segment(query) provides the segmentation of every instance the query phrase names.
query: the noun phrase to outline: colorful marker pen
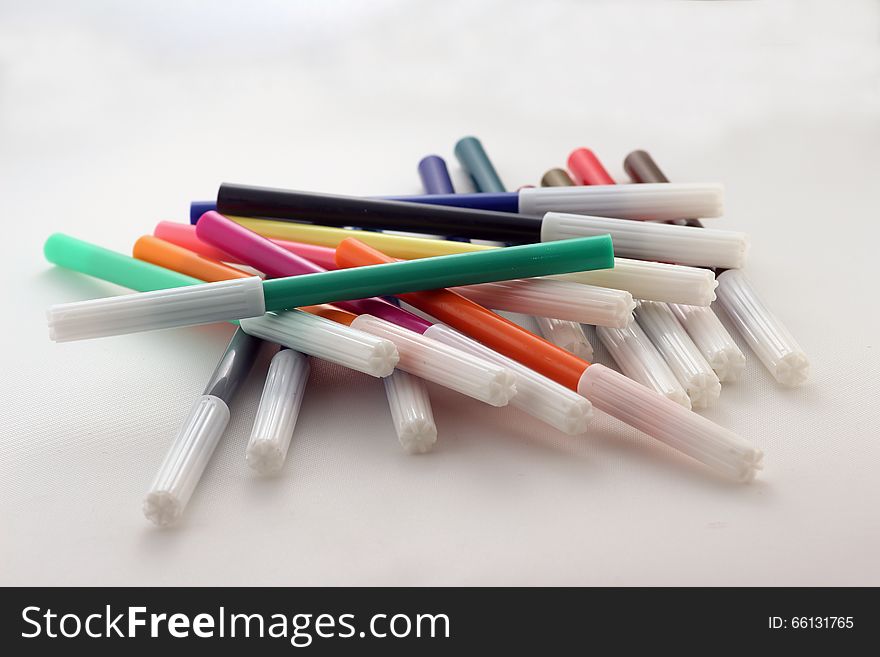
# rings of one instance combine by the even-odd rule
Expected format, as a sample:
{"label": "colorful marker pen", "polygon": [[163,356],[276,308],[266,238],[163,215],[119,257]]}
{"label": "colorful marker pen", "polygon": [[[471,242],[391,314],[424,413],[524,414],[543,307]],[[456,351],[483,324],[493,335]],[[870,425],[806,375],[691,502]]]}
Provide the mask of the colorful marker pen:
{"label": "colorful marker pen", "polygon": [[68,341],[226,320],[261,317],[265,312],[317,304],[395,294],[401,292],[539,276],[614,266],[613,252],[609,235],[583,239],[518,246],[476,253],[467,253],[386,264],[362,269],[356,272],[341,270],[263,281],[256,277],[196,285],[52,306],[48,312],[50,338],[57,341]]}

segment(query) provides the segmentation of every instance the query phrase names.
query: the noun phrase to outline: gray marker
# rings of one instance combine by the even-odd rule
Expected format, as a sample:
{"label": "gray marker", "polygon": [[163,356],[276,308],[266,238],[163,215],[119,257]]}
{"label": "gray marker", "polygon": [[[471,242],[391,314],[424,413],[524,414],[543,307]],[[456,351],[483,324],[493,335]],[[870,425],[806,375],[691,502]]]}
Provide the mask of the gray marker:
{"label": "gray marker", "polygon": [[229,404],[242,383],[249,374],[263,341],[249,335],[239,328],[235,332],[209,380],[204,392],[195,402],[186,420],[176,435],[144,500],[143,511],[146,517],[159,526],[166,526],[179,519],[207,465],[230,419]]}

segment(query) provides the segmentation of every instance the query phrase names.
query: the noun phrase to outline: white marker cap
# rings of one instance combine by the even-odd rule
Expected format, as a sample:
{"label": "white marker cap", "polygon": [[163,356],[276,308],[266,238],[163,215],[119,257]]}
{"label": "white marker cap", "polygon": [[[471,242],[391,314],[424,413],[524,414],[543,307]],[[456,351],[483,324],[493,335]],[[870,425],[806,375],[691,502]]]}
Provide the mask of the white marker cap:
{"label": "white marker cap", "polygon": [[632,320],[632,313],[635,303],[631,294],[623,290],[579,284],[575,282],[548,278],[532,278],[452,288],[458,293],[485,307],[499,310],[605,326],[624,326]]}
{"label": "white marker cap", "polygon": [[555,276],[552,278],[586,284],[629,291],[634,298],[702,306],[707,306],[716,299],[715,290],[717,284],[714,273],[706,269],[665,263],[619,258],[615,258],[615,267],[610,269],[580,272]]}
{"label": "white marker cap", "polygon": [[[616,255],[631,258],[674,263],[684,265],[730,268],[738,268],[744,265],[748,248],[748,238],[745,233],[721,230],[633,220],[548,212],[544,217],[541,229],[541,240],[545,242],[597,235],[611,234]],[[645,185],[632,185],[637,189]]]}
{"label": "white marker cap", "polygon": [[510,370],[480,358],[475,358],[459,350],[425,336],[373,316],[364,314],[357,317],[350,325],[354,328],[386,339],[396,344],[400,357],[397,367],[411,374],[495,406],[505,406],[516,393],[515,376]]}
{"label": "white marker cap", "polygon": [[676,318],[686,331],[716,374],[721,382],[736,381],[745,367],[745,357],[730,334],[712,309],[707,307],[677,304],[668,304]]}
{"label": "white marker cap", "polygon": [[175,437],[143,502],[143,512],[148,519],[160,526],[166,526],[176,521],[181,515],[189,500],[229,421],[230,413],[227,404],[219,398],[212,395],[203,395],[197,399],[184,423]]}
{"label": "white marker cap", "polygon": [[701,462],[730,478],[742,482],[749,482],[762,467],[763,453],[730,430],[724,428],[634,381],[602,365],[594,364],[587,368],[579,383],[579,392],[592,401],[595,407],[634,427]]}
{"label": "white marker cap", "polygon": [[291,349],[281,349],[271,360],[246,451],[246,459],[248,466],[261,474],[268,474],[278,471],[284,464],[301,407],[310,370],[308,357]]}
{"label": "white marker cap", "polygon": [[788,330],[774,314],[765,306],[743,273],[735,270],[724,272],[718,276],[719,285],[718,294],[719,301],[751,348],[765,366],[780,384],[791,387],[802,385],[809,377],[809,359]]}
{"label": "white marker cap", "polygon": [[130,294],[51,306],[47,313],[50,338],[58,342],[86,339],[259,316],[265,312],[262,282],[258,276]]}
{"label": "white marker cap", "polygon": [[391,376],[384,378],[383,381],[396,434],[401,445],[408,453],[414,454],[425,453],[431,450],[437,439],[437,430],[433,415],[430,399],[427,388],[423,380],[397,368]]}
{"label": "white marker cap", "polygon": [[723,186],[718,183],[652,183],[635,185],[605,185],[528,188],[519,190],[519,212],[523,214],[538,215],[548,212],[559,212],[621,218],[631,220],[656,220],[663,221],[686,217],[717,217],[723,213]]}
{"label": "white marker cap", "polygon": [[636,320],[626,328],[618,329],[603,327],[596,327],[596,333],[600,340],[625,376],[655,391],[688,409],[691,407],[689,398],[683,387]]}
{"label": "white marker cap", "polygon": [[260,338],[286,346],[299,352],[320,358],[377,377],[389,376],[398,362],[399,355],[395,346],[390,341],[330,320],[297,310],[270,313],[260,317],[241,320],[241,327],[248,333]]}
{"label": "white marker cap", "polygon": [[667,304],[648,301],[641,301],[635,311],[637,321],[657,349],[688,394],[693,409],[705,409],[717,402],[721,392],[721,385],[718,377],[688,334],[675,317]]}

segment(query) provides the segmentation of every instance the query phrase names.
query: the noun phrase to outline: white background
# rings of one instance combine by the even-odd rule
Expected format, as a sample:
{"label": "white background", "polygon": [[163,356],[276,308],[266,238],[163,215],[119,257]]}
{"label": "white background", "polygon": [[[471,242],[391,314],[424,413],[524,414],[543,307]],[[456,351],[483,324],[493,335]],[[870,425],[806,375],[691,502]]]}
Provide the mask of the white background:
{"label": "white background", "polygon": [[[73,3],[0,3],[0,194],[3,306],[0,436],[0,584],[67,584],[880,584],[880,432],[878,428],[877,192],[880,145],[880,11],[876,2],[606,3],[565,2]],[[479,135],[510,188],[536,181],[577,146],[590,146],[623,181],[622,157],[633,148],[648,148],[672,180],[725,182],[727,215],[712,225],[751,232],[750,276],[811,357],[815,376],[802,390],[782,391],[754,359],[708,415],[766,450],[766,471],[752,486],[733,485],[607,417],[598,417],[589,436],[568,439],[513,409],[496,409],[432,388],[440,439],[434,454],[407,457],[397,445],[379,380],[316,363],[288,461],[279,477],[261,479],[247,470],[243,455],[267,358],[263,359],[233,408],[235,416],[179,527],[161,532],[144,521],[139,504],[167,446],[224,348],[231,327],[219,325],[56,345],[48,340],[43,311],[49,304],[119,293],[120,289],[46,264],[40,246],[56,230],[126,252],[160,220],[186,220],[189,200],[212,197],[221,180],[366,195],[417,192],[416,162],[430,151],[452,158],[452,144],[464,134]]]}

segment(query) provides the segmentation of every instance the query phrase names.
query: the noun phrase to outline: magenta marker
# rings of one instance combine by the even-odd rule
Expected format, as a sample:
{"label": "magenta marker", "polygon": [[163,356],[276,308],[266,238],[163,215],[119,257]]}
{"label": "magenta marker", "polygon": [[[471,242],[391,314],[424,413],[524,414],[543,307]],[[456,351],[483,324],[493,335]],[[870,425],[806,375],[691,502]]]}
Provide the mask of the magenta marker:
{"label": "magenta marker", "polygon": [[[326,270],[223,216],[210,210],[200,218],[196,228],[196,235],[202,241],[233,256],[243,262],[266,274],[267,278],[280,278],[322,272]],[[432,324],[377,297],[358,300],[335,302],[336,307],[358,314],[369,314],[421,334]]]}

